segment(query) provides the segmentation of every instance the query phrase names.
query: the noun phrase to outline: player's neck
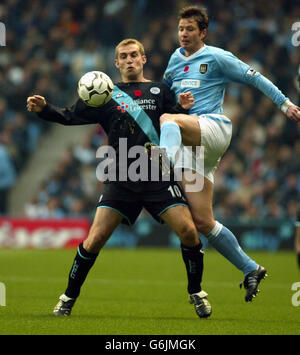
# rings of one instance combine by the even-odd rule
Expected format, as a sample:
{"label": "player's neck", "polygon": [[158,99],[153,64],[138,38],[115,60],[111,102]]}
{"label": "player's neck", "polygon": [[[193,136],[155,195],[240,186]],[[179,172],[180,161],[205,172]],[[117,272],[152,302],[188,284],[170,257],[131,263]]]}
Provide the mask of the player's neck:
{"label": "player's neck", "polygon": [[144,76],[138,76],[140,77],[130,78],[131,79],[124,77],[122,77],[122,82],[127,83],[142,82],[149,82],[152,80],[149,80],[143,77]]}
{"label": "player's neck", "polygon": [[192,55],[198,51],[202,48],[204,47],[204,42],[200,42],[202,43],[198,46],[190,50],[185,49],[184,52],[185,50],[185,56],[188,57]]}

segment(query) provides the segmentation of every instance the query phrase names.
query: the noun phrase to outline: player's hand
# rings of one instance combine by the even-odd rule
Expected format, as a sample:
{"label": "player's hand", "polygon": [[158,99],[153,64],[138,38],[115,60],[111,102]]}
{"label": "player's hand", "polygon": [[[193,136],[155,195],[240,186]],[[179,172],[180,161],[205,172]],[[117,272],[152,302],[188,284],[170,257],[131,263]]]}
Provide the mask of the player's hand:
{"label": "player's hand", "polygon": [[186,110],[190,109],[194,104],[194,98],[191,92],[190,91],[185,93],[180,93],[178,99],[178,101],[182,108]]}
{"label": "player's hand", "polygon": [[27,110],[30,112],[41,112],[46,105],[46,101],[44,97],[39,95],[35,95],[27,98]]}
{"label": "player's hand", "polygon": [[292,106],[290,106],[287,111],[286,114],[287,117],[297,122],[300,122],[300,108],[298,106],[294,105]]}

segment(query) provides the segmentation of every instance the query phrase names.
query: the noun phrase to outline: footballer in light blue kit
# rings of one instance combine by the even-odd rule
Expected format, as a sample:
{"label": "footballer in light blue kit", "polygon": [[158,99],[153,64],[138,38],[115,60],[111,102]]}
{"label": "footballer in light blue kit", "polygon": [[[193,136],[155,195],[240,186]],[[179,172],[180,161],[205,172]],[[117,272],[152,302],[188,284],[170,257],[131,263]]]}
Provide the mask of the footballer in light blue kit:
{"label": "footballer in light blue kit", "polygon": [[171,57],[164,78],[165,83],[178,95],[182,92],[191,91],[195,100],[194,106],[190,109],[190,113],[200,116],[202,114],[222,114],[223,111],[222,106],[226,87],[229,82],[237,82],[245,84],[250,84],[261,90],[265,95],[269,96],[276,105],[280,108],[283,103],[288,100],[275,85],[262,75],[240,60],[231,53],[220,48],[209,46],[204,44],[197,52],[187,57],[183,48],[178,48]]}
{"label": "footballer in light blue kit", "polygon": [[[268,96],[287,117],[297,122],[300,122],[300,109],[289,100],[272,82],[240,60],[231,53],[222,49],[204,44],[209,20],[205,9],[194,6],[190,6],[181,10],[179,16],[178,35],[180,46],[171,57],[164,75],[164,81],[177,94],[184,92],[194,104],[190,111],[190,115],[178,114],[165,114],[160,117],[161,127],[160,147],[164,148],[171,162],[175,163],[175,167],[191,168],[182,161],[175,161],[175,156],[182,146],[204,147],[204,166],[199,171],[196,164],[194,177],[201,174],[204,178],[202,190],[190,192],[186,189],[190,181],[183,174],[182,179],[182,185],[185,190],[195,224],[201,236],[205,236],[211,245],[244,274],[244,279],[240,286],[244,285],[246,291],[245,302],[251,301],[257,295],[259,282],[266,276],[266,269],[255,262],[241,249],[235,236],[230,230],[214,219],[212,203],[213,199],[214,175],[220,160],[230,144],[232,129],[231,119],[223,115],[222,107],[226,85],[231,82],[238,82],[243,84],[252,85]],[[193,152],[193,159],[198,158]]]}

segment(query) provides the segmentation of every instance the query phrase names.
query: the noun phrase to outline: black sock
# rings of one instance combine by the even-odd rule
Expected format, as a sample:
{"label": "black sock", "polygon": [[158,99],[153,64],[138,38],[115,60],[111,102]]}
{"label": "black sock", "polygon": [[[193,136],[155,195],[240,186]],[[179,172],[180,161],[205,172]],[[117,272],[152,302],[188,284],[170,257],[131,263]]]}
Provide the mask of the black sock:
{"label": "black sock", "polygon": [[299,270],[300,268],[300,253],[298,253],[297,255],[297,259]]}
{"label": "black sock", "polygon": [[97,254],[87,252],[83,247],[83,244],[81,243],[78,248],[76,256],[75,256],[73,264],[69,274],[68,285],[66,290],[65,295],[71,298],[76,298],[79,296],[81,287],[84,282],[89,271],[93,265],[99,253],[95,253]]}
{"label": "black sock", "polygon": [[201,250],[202,245],[201,243],[194,247],[188,247],[182,244],[181,245],[182,256],[186,267],[188,280],[188,293],[190,294],[197,293],[201,291],[201,285],[203,270],[203,258],[204,254]]}

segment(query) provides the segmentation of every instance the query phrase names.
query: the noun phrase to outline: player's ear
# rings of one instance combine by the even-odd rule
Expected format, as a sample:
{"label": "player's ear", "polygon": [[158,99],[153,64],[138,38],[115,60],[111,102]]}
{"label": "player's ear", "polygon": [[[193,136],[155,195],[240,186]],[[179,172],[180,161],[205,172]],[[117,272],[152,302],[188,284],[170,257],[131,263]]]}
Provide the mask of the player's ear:
{"label": "player's ear", "polygon": [[119,63],[118,59],[115,59],[114,63],[117,68],[119,69]]}
{"label": "player's ear", "polygon": [[204,40],[207,35],[207,30],[205,27],[200,33],[201,40]]}
{"label": "player's ear", "polygon": [[143,65],[147,62],[147,58],[144,54],[142,57],[142,61]]}

